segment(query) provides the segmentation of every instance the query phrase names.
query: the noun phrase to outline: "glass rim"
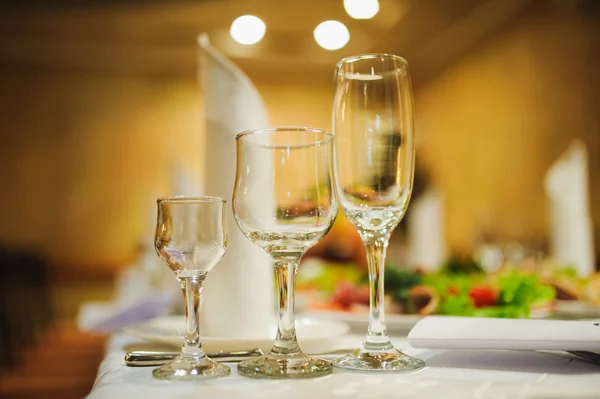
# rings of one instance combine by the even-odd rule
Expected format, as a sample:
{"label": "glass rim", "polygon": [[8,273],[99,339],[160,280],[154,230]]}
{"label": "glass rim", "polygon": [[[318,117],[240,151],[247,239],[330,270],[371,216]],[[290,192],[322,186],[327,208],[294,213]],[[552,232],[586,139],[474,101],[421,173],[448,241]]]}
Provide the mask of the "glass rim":
{"label": "glass rim", "polygon": [[368,59],[383,58],[392,59],[401,63],[405,66],[408,66],[408,61],[404,58],[400,56],[394,54],[386,53],[365,53],[361,54],[357,54],[342,58],[342,59],[337,62],[336,67],[339,68],[342,64],[346,64],[350,63],[364,59]]}
{"label": "glass rim", "polygon": [[[256,128],[243,131],[237,134],[235,138],[238,141],[267,148],[271,148],[275,149],[280,148],[298,147],[298,148],[315,146],[316,145],[327,144],[331,142],[334,136],[333,133],[327,131],[319,128],[304,126],[273,126],[275,127]],[[325,138],[322,140],[315,140],[311,143],[303,145],[302,144],[296,145],[275,144],[271,145],[249,143],[249,142],[243,139],[247,137],[265,133],[273,133],[275,132],[305,132],[322,134]]]}
{"label": "glass rim", "polygon": [[212,196],[165,196],[157,199],[157,203],[162,204],[162,203],[181,204],[194,204],[215,203],[219,203],[226,204],[227,202],[226,200],[220,197]]}

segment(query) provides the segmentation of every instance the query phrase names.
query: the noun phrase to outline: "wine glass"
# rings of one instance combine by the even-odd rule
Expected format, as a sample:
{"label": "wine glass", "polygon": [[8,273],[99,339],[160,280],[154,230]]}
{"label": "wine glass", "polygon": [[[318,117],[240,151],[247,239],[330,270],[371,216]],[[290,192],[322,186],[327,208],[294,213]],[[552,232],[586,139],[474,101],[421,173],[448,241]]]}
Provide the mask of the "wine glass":
{"label": "wine glass", "polygon": [[170,380],[208,378],[230,375],[230,368],[208,358],[203,350],[200,339],[199,314],[203,284],[208,274],[225,254],[227,246],[227,233],[225,215],[226,201],[216,197],[166,197],[158,199],[158,215],[155,236],[155,247],[159,256],[174,272],[182,288],[185,300],[186,313],[185,338],[181,353],[172,361],[152,371],[156,378]]}
{"label": "wine glass", "polygon": [[333,362],[336,367],[357,370],[396,371],[417,369],[424,366],[424,362],[409,356],[395,349],[387,336],[384,307],[384,269],[386,250],[391,234],[405,214],[410,200],[413,182],[414,160],[413,97],[407,62],[402,57],[385,54],[363,54],[342,59],[336,66],[333,114],[333,130],[335,137],[335,169],[337,190],[341,205],[347,217],[357,230],[364,244],[367,253],[370,295],[370,307],[368,331],[361,348],[350,354]]}
{"label": "wine glass", "polygon": [[244,132],[236,136],[237,148],[237,168],[233,199],[233,208],[235,219],[240,229],[248,239],[268,253],[272,259],[276,276],[279,320],[277,333],[273,347],[269,353],[257,359],[246,360],[238,364],[238,370],[241,375],[259,378],[294,378],[313,377],[327,374],[332,371],[331,362],[313,358],[303,353],[296,338],[294,308],[294,286],[296,273],[301,257],[329,231],[337,215],[338,204],[333,181],[333,138],[331,134],[318,129],[303,127],[275,127]]}

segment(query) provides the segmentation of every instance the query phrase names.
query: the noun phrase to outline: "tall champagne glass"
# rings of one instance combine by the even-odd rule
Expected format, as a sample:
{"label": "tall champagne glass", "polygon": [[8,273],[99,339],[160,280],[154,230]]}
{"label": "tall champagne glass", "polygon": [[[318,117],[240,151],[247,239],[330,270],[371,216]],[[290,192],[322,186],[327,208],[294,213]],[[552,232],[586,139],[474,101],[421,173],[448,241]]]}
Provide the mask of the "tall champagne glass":
{"label": "tall champagne glass", "polygon": [[335,168],[338,196],[346,215],[357,230],[365,246],[367,255],[370,292],[370,308],[368,332],[362,346],[354,352],[334,362],[334,366],[348,369],[386,371],[409,370],[423,367],[424,363],[395,349],[388,338],[385,320],[384,303],[384,269],[386,250],[390,236],[405,214],[411,196],[414,166],[413,98],[407,62],[401,57],[385,54],[363,54],[342,59],[336,66],[333,117],[335,140]]}
{"label": "tall champagne glass", "polygon": [[226,201],[216,197],[167,197],[158,199],[158,215],[155,236],[155,247],[159,256],[174,272],[182,288],[185,300],[186,314],[185,340],[180,354],[173,361],[153,370],[153,375],[160,379],[190,379],[209,378],[230,375],[230,368],[208,358],[202,348],[200,337],[199,316],[202,287],[207,275],[225,254],[227,246],[226,213]]}
{"label": "tall champagne glass", "polygon": [[324,360],[312,358],[302,352],[296,338],[294,308],[294,288],[295,278],[301,257],[329,231],[337,214],[338,204],[333,181],[333,138],[331,134],[318,129],[301,127],[276,127],[244,132],[237,135],[237,170],[233,198],[233,210],[237,224],[246,237],[270,255],[275,269],[279,315],[278,330],[272,350],[263,357],[244,361],[238,364],[238,370],[241,375],[259,378],[294,378],[313,377],[331,373],[332,364]]}

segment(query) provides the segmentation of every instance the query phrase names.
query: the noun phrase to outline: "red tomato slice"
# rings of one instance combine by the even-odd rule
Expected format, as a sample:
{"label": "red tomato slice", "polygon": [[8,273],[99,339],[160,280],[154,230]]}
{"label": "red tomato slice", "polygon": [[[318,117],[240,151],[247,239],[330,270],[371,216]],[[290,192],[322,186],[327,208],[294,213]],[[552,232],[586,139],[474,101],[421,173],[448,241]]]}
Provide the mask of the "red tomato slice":
{"label": "red tomato slice", "polygon": [[493,288],[489,286],[474,286],[469,290],[469,295],[473,302],[476,308],[479,308],[487,306],[492,306],[496,304],[497,294]]}

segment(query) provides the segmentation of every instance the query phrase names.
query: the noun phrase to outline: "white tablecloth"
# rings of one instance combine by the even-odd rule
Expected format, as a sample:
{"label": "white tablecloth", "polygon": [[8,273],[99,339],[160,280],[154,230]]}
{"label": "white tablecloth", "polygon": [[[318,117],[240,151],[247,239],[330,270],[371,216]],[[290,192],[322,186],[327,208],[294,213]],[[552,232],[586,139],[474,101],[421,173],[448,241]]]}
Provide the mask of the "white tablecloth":
{"label": "white tablecloth", "polygon": [[[163,381],[152,378],[152,367],[135,368],[124,366],[124,346],[136,341],[124,335],[116,334],[110,340],[106,357],[100,366],[97,379],[88,399],[118,399],[123,398],[164,399],[205,398],[232,399],[273,398],[282,399],[305,398],[390,398],[449,399],[456,398],[495,399],[550,398],[555,399],[572,398],[583,399],[600,398],[600,366],[584,362],[564,353],[491,351],[471,351],[419,350],[408,347],[405,338],[394,338],[394,343],[399,348],[404,348],[406,353],[425,359],[427,366],[423,369],[412,372],[388,373],[335,371],[330,375],[316,379],[294,380],[259,380],[242,377],[237,374],[236,363],[231,363],[232,374],[228,377],[203,381]],[[338,348],[353,348],[360,344],[362,336],[351,334],[340,338]]]}

